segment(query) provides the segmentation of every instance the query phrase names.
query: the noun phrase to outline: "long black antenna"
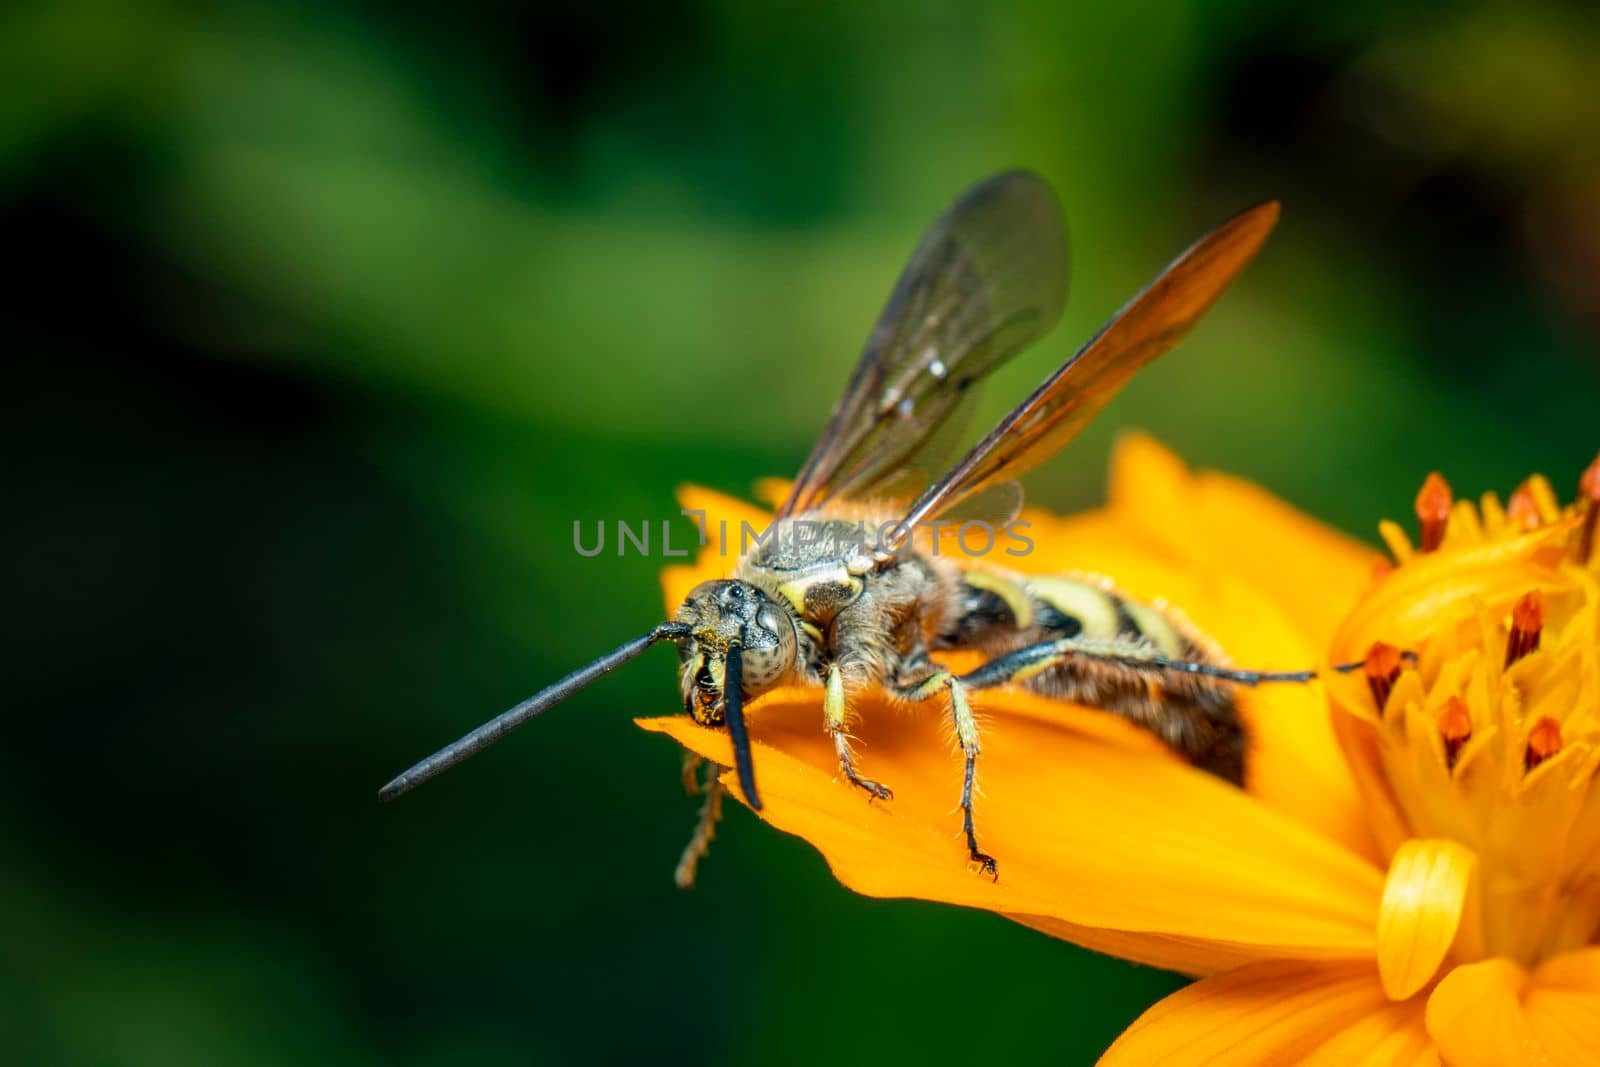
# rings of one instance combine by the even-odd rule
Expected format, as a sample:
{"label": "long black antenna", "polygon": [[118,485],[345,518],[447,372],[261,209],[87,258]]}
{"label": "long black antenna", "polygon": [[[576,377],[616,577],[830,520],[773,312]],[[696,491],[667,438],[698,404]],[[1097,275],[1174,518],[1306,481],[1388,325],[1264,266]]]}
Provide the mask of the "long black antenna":
{"label": "long black antenna", "polygon": [[728,648],[723,684],[724,710],[735,761],[735,765],[741,790],[753,810],[760,811],[763,806],[756,789],[751,748],[742,706],[742,652],[740,646],[734,644]]}
{"label": "long black antenna", "polygon": [[[690,629],[686,624],[667,622],[628,642],[567,676],[418,763],[386,784],[378,793],[381,800],[390,801],[463,761],[497,741],[506,734],[587,686],[603,675],[633,659],[655,643],[687,636]],[[747,750],[744,767],[749,765]],[[743,720],[741,715],[739,721],[742,734]]]}

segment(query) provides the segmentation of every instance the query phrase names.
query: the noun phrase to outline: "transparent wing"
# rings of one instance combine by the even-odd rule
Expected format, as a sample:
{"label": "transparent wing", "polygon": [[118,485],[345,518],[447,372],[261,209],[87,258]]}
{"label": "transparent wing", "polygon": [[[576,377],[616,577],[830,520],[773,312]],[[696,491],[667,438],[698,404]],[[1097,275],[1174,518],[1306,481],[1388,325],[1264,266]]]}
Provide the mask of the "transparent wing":
{"label": "transparent wing", "polygon": [[1105,327],[981,440],[955,468],[914,502],[905,520],[908,527],[943,514],[963,500],[990,487],[1013,480],[1042,463],[1079,433],[1139,369],[1177,344],[1258,251],[1278,219],[1279,205],[1270,201],[1234,217],[1191,246],[1115,316]]}
{"label": "transparent wing", "polygon": [[832,498],[874,496],[893,483],[908,484],[902,476],[928,448],[950,437],[937,433],[982,377],[1055,326],[1065,302],[1068,271],[1067,243],[1058,200],[1041,177],[1016,170],[995,176],[970,189],[933,223],[913,253],[874,328],[852,378],[778,514],[780,518],[815,508]]}
{"label": "transparent wing", "polygon": [[965,387],[959,399],[897,469],[887,470],[874,481],[870,488],[871,496],[885,500],[909,502],[922,494],[962,454],[961,450],[971,440],[969,435],[981,388],[978,382]]}

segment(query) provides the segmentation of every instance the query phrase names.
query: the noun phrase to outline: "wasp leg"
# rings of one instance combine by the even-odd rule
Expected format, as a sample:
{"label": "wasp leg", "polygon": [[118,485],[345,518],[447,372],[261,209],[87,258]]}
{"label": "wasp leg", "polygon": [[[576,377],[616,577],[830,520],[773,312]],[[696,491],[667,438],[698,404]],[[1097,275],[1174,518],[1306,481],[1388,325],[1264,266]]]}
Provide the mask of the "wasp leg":
{"label": "wasp leg", "polygon": [[1311,680],[1312,672],[1273,673],[1241,671],[1210,663],[1173,659],[1145,642],[1076,637],[1041,643],[1003,655],[961,677],[972,690],[1007,684],[1033,684],[1048,695],[1094,707],[1115,714],[1149,732],[1196,767],[1234,785],[1244,784],[1247,734],[1226,682],[1255,686],[1264,682]]}
{"label": "wasp leg", "polygon": [[956,736],[965,759],[964,777],[960,803],[963,819],[963,828],[971,861],[979,865],[982,871],[998,880],[996,858],[979,850],[975,830],[973,809],[976,763],[981,750],[976,720],[973,715],[964,680],[945,670],[938,670],[921,681],[900,688],[901,696],[914,701],[926,701],[943,689],[948,690],[952,719]]}
{"label": "wasp leg", "polygon": [[892,800],[892,791],[882,784],[859,775],[855,769],[853,754],[847,729],[847,704],[842,674],[837,665],[831,665],[828,670],[824,703],[826,730],[833,739],[841,772],[851,784],[868,792],[873,799]]}
{"label": "wasp leg", "polygon": [[[1158,676],[1170,673],[1201,676],[1253,687],[1267,682],[1307,683],[1319,677],[1315,670],[1276,672],[1242,670],[1205,662],[1174,659],[1147,645],[1097,639],[1064,638],[1026,647],[999,657],[960,678],[969,688],[980,689],[1022,682],[1075,658],[1086,658],[1134,671]],[[1347,672],[1361,665],[1351,664],[1334,667],[1336,671]]]}
{"label": "wasp leg", "polygon": [[[705,798],[701,806],[695,829],[675,869],[674,879],[679,889],[688,889],[694,886],[698,863],[707,855],[722,813],[722,800],[726,790],[720,779],[720,773],[727,769],[712,762],[710,769],[709,779],[699,791],[703,791]],[[692,778],[692,772],[688,772],[685,779],[687,784]]]}

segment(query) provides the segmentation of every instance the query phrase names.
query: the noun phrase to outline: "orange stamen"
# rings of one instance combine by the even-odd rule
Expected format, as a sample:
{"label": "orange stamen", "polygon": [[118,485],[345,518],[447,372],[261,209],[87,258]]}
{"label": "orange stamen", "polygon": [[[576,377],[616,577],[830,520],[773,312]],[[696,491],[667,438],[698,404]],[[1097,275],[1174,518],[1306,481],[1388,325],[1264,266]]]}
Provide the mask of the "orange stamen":
{"label": "orange stamen", "polygon": [[1400,673],[1401,665],[1401,654],[1397,647],[1382,642],[1375,642],[1368,651],[1363,664],[1364,673],[1379,713],[1382,713]]}
{"label": "orange stamen", "polygon": [[1431,472],[1425,480],[1415,502],[1415,509],[1419,522],[1421,550],[1425,552],[1434,551],[1442,544],[1453,502],[1453,494],[1448,484],[1439,472]]}
{"label": "orange stamen", "polygon": [[1472,723],[1469,709],[1465,702],[1459,697],[1452,696],[1439,713],[1437,724],[1445,749],[1447,766],[1453,767],[1460,750],[1472,734]]}
{"label": "orange stamen", "polygon": [[1595,547],[1597,522],[1600,522],[1600,454],[1579,479],[1579,495],[1586,500],[1587,504],[1583,523],[1580,529],[1576,558],[1580,564],[1587,564],[1591,558]]}
{"label": "orange stamen", "polygon": [[1522,658],[1539,648],[1544,617],[1541,593],[1533,589],[1518,600],[1512,611],[1512,622],[1506,645],[1505,666],[1509,667]]}
{"label": "orange stamen", "polygon": [[1559,724],[1552,718],[1542,717],[1529,732],[1524,759],[1525,769],[1530,771],[1559,751],[1563,742]]}
{"label": "orange stamen", "polygon": [[1507,505],[1507,515],[1512,526],[1525,532],[1530,532],[1539,528],[1543,520],[1528,481],[1524,481],[1513,493]]}
{"label": "orange stamen", "polygon": [[1369,578],[1373,582],[1379,581],[1391,574],[1396,568],[1388,559],[1378,558],[1373,564]]}

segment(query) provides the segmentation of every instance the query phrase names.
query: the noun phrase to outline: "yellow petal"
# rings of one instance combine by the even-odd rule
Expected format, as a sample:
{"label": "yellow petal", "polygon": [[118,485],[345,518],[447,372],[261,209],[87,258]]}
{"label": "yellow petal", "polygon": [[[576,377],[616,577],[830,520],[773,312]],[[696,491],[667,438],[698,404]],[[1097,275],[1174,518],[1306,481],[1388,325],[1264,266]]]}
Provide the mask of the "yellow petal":
{"label": "yellow petal", "polygon": [[[1247,960],[1287,956],[1371,959],[1382,877],[1373,865],[1148,743],[1116,743],[1069,728],[1060,703],[998,692],[978,706],[983,726],[976,819],[981,845],[1001,863],[997,885],[969,871],[954,808],[960,791],[961,761],[950,747],[940,707],[909,711],[868,693],[859,701],[858,754],[862,770],[896,791],[892,802],[871,804],[839,779],[833,748],[823,729],[819,694],[787,689],[753,704],[749,717],[766,821],[819,847],[842,882],[865,895],[931,899],[1008,914],[1152,937],[1157,947],[1188,946],[1170,965],[1201,973]],[[720,764],[731,763],[727,735],[678,717],[640,721]],[[1193,945],[1213,946],[1213,959],[1194,959]],[[1124,725],[1103,714],[1089,716],[1105,726]]]}
{"label": "yellow petal", "polygon": [[1432,979],[1456,938],[1478,861],[1470,849],[1450,839],[1412,839],[1401,845],[1392,859],[1378,917],[1378,964],[1384,990],[1394,1000],[1403,1000],[1418,991]]}
{"label": "yellow petal", "polygon": [[1555,567],[1571,525],[1563,522],[1508,541],[1494,541],[1422,555],[1385,577],[1354,609],[1334,634],[1331,657],[1335,663],[1360,661],[1375,642],[1382,640],[1403,649],[1417,649],[1438,627],[1440,619],[1470,617],[1480,603],[1496,610],[1505,609],[1532,589],[1550,593],[1566,587]]}
{"label": "yellow petal", "polygon": [[1181,556],[1189,554],[1188,544],[1176,536],[1174,528],[1188,523],[1174,523],[1174,516],[1187,514],[1187,493],[1193,476],[1187,465],[1173,452],[1148,435],[1130,431],[1118,436],[1112,455],[1108,492],[1110,505],[1124,522]]}
{"label": "yellow petal", "polygon": [[1386,1003],[1336,1034],[1303,1061],[1302,1067],[1343,1067],[1348,1064],[1363,1067],[1442,1067],[1437,1045],[1427,1033],[1424,1023],[1425,999],[1418,997],[1403,1001]]}
{"label": "yellow petal", "polygon": [[1600,948],[1591,947],[1550,958],[1530,974],[1508,960],[1496,959],[1456,968],[1441,981],[1429,999],[1426,1020],[1429,1031],[1452,1067],[1531,1064],[1592,1064],[1600,1061]]}
{"label": "yellow petal", "polygon": [[752,488],[753,493],[756,499],[776,510],[786,500],[793,485],[792,480],[783,478],[765,477],[756,480]]}
{"label": "yellow petal", "polygon": [[1553,957],[1535,969],[1524,999],[1524,1008],[1530,1027],[1541,1047],[1549,1053],[1553,1063],[1600,1064],[1600,947],[1591,947]]}
{"label": "yellow petal", "polygon": [[709,527],[708,532],[713,539],[716,535],[716,524],[720,521],[728,521],[730,539],[735,536],[741,523],[747,523],[758,533],[771,521],[772,514],[767,510],[734,497],[692,484],[678,486],[677,496],[680,507],[686,512],[705,512]]}
{"label": "yellow petal", "polygon": [[1007,913],[1005,917],[1046,934],[1101,953],[1138,963],[1190,975],[1205,975],[1248,964],[1260,958],[1260,953],[1247,946],[1237,946],[1198,939],[1189,939],[1146,932],[1128,932],[1069,923],[1054,917]]}
{"label": "yellow petal", "polygon": [[1441,980],[1428,999],[1425,1018],[1427,1030],[1436,1042],[1445,1061],[1453,1067],[1510,1067],[1541,1062],[1541,1051],[1519,1000],[1528,975],[1512,961],[1496,958],[1455,968]]}
{"label": "yellow petal", "polygon": [[1371,963],[1321,963],[1302,961],[1269,961],[1208,977],[1164,999],[1146,1012],[1112,1046],[1100,1061],[1102,1067],[1155,1064],[1277,1065],[1282,1064],[1416,1064],[1429,1062],[1432,1044],[1422,1024],[1421,1003],[1390,1003],[1384,996]]}
{"label": "yellow petal", "polygon": [[1114,454],[1111,479],[1111,506],[1123,523],[1160,544],[1176,558],[1242,578],[1272,598],[1303,635],[1319,643],[1325,640],[1370,582],[1373,565],[1380,557],[1376,550],[1300,512],[1255,485],[1238,478],[1214,472],[1193,473],[1176,455],[1145,435],[1131,434],[1120,437]]}
{"label": "yellow petal", "polygon": [[1362,800],[1363,812],[1383,855],[1390,855],[1411,836],[1409,826],[1390,785],[1378,749],[1375,725],[1351,712],[1340,692],[1347,680],[1337,676],[1326,683],[1333,701],[1330,722]]}
{"label": "yellow petal", "polygon": [[[1383,856],[1366,818],[1355,781],[1337,743],[1322,686],[1315,684],[1271,684],[1252,689],[1236,688],[1235,696],[1250,737],[1246,779],[1247,790],[1262,802],[1377,864]],[[1256,591],[1229,582],[1203,605],[1204,612],[1220,605],[1209,631],[1222,643],[1232,661],[1240,666],[1292,670],[1317,661],[1320,649],[1299,638],[1293,627]]]}

